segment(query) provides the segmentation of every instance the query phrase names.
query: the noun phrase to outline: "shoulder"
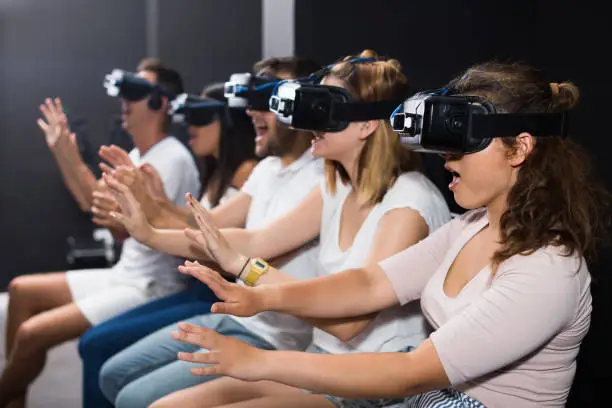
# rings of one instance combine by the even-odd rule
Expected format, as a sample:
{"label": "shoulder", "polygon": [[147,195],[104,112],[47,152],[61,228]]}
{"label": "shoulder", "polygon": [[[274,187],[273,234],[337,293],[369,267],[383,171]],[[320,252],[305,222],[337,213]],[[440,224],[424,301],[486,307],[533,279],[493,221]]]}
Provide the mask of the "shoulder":
{"label": "shoulder", "polygon": [[547,275],[556,279],[569,280],[580,279],[581,275],[585,276],[590,274],[585,259],[576,254],[566,254],[565,247],[555,246],[547,246],[528,254],[519,254],[513,256],[501,264],[499,270],[499,276],[522,273],[526,273],[540,275]]}
{"label": "shoulder", "polygon": [[267,172],[271,170],[280,168],[281,164],[280,159],[274,156],[269,156],[262,159],[254,166],[253,173],[262,173]]}
{"label": "shoulder", "polygon": [[398,208],[409,208],[415,211],[419,212],[429,226],[430,230],[434,230],[450,220],[450,211],[443,196],[437,188],[426,176],[419,172],[408,172],[400,175],[385,195],[381,203],[381,211],[386,212]]}

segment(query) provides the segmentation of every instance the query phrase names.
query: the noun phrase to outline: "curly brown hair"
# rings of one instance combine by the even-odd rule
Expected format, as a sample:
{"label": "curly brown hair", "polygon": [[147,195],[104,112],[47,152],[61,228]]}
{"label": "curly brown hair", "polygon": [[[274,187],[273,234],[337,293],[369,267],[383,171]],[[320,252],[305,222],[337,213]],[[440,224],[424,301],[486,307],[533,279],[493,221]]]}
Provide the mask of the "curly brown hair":
{"label": "curly brown hair", "polygon": [[[575,254],[592,260],[596,250],[608,237],[608,229],[611,224],[611,208],[612,196],[595,177],[589,156],[578,144],[566,138],[556,137],[535,137],[533,150],[521,165],[517,180],[508,195],[507,208],[500,220],[502,246],[494,255],[492,264],[496,265],[517,254],[529,254],[548,245],[562,247],[566,257]],[[458,93],[485,97],[495,105],[497,111],[505,113],[550,113],[567,111],[575,106],[579,98],[579,89],[573,83],[550,83],[541,71],[520,63],[506,64],[490,62],[472,67],[449,85]],[[516,137],[502,138],[510,156],[516,150]]]}

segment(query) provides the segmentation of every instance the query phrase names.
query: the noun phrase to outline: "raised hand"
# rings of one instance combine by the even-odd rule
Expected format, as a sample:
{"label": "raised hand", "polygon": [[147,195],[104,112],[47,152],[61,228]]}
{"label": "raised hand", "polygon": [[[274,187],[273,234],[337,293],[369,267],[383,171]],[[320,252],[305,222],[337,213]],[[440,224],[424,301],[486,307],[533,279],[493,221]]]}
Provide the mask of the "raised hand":
{"label": "raised hand", "polygon": [[109,174],[115,169],[120,166],[124,166],[134,168],[136,167],[129,156],[127,152],[121,148],[115,145],[109,146],[102,146],[99,151],[99,156],[109,164],[101,162],[99,166],[103,172]]}
{"label": "raised hand", "polygon": [[39,118],[37,121],[39,128],[43,131],[48,147],[53,151],[61,142],[65,142],[68,145],[72,145],[76,146],[76,139],[74,133],[71,132],[69,127],[66,115],[64,113],[62,103],[60,99],[55,97],[54,101],[47,97],[44,104],[40,105],[40,110],[44,117],[44,119]]}
{"label": "raised hand", "polygon": [[138,202],[147,219],[152,220],[159,215],[161,208],[149,193],[143,172],[137,168],[124,165],[119,165],[110,175],[120,183],[128,187]]}
{"label": "raised hand", "polygon": [[262,375],[264,360],[268,351],[256,348],[239,339],[224,336],[212,330],[188,323],[179,323],[178,327],[179,331],[173,332],[172,338],[207,349],[209,353],[178,353],[178,358],[184,361],[209,365],[205,367],[191,368],[191,374],[202,376],[223,375],[249,381],[255,381],[263,379]]}
{"label": "raised hand", "polygon": [[93,194],[92,206],[91,211],[93,215],[92,221],[98,225],[109,228],[115,228],[118,226],[117,222],[110,214],[110,213],[119,209],[118,205],[113,194],[109,190],[104,180],[99,180],[97,183],[97,187]]}
{"label": "raised hand", "polygon": [[208,286],[222,302],[217,302],[212,305],[210,312],[220,314],[228,314],[245,317],[252,316],[266,310],[265,305],[265,287],[260,287],[254,288],[229,282],[222,277],[215,271],[196,262],[186,261],[184,265],[178,268],[180,272],[194,277]]}
{"label": "raised hand", "polygon": [[121,213],[114,211],[109,214],[126,229],[133,238],[142,243],[146,242],[153,233],[153,229],[147,220],[145,215],[129,187],[122,183],[112,176],[108,174],[103,174],[103,178],[116,200],[121,210]]}
{"label": "raised hand", "polygon": [[160,203],[165,202],[172,202],[167,196],[165,191],[163,182],[159,174],[154,167],[147,163],[145,163],[139,167],[144,177],[147,188],[150,195],[153,199]]}
{"label": "raised hand", "polygon": [[190,193],[186,193],[187,203],[200,229],[201,235],[196,231],[189,229],[185,229],[185,234],[189,238],[199,247],[208,252],[211,256],[221,267],[225,271],[235,276],[239,276],[248,258],[238,252],[234,249],[215,225],[210,215]]}

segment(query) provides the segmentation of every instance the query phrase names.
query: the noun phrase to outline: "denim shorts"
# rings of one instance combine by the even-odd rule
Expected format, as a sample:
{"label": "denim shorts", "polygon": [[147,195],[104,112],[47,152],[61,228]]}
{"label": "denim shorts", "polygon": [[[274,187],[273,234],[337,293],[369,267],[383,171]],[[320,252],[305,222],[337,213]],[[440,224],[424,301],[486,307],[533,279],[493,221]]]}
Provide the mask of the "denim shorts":
{"label": "denim shorts", "polygon": [[[374,399],[351,399],[338,397],[325,394],[320,394],[334,404],[335,407],[340,408],[371,408],[396,407],[402,407],[405,398],[396,398],[390,399],[386,398]],[[329,354],[328,352],[313,344],[308,350],[309,352],[321,354]],[[414,349],[414,347],[408,347],[399,351],[400,352],[408,352]]]}

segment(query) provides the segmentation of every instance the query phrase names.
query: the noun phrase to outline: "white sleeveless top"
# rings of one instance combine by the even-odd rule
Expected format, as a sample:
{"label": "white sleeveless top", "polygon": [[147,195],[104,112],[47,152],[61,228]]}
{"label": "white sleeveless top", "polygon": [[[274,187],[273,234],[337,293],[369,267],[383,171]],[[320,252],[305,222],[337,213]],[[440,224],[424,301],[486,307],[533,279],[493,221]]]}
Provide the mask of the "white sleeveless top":
{"label": "white sleeveless top", "polygon": [[[333,196],[327,189],[325,181],[321,183],[323,206],[320,239],[321,247],[319,259],[325,273],[330,274],[364,266],[372,248],[374,239],[380,221],[387,212],[399,208],[410,208],[420,213],[429,227],[429,234],[450,220],[450,212],[444,199],[437,187],[425,176],[419,172],[403,173],[388,191],[381,202],[371,210],[354,239],[353,244],[346,252],[342,252],[339,246],[339,235],[341,214],[345,200],[352,189],[351,185],[344,185],[338,177],[336,185],[336,192]],[[418,302],[413,302],[404,306],[398,306],[380,312],[364,331],[347,343],[319,329],[314,329],[313,344],[330,353],[369,352],[381,352],[398,351],[410,346],[418,346],[427,336],[426,326]]]}

